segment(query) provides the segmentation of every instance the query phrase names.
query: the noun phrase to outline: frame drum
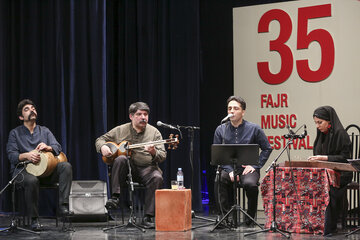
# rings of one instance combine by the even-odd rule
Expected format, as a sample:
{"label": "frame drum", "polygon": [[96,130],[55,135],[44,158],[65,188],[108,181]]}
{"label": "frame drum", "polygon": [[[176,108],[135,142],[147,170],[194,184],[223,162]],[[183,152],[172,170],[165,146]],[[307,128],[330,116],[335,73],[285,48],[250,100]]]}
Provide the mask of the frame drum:
{"label": "frame drum", "polygon": [[[39,152],[40,156],[40,160],[37,164],[31,163],[27,164],[26,171],[31,174],[38,177],[46,177],[50,175],[56,167],[57,163],[61,161],[61,162],[66,161],[66,157],[62,152],[59,156],[59,158],[55,157],[52,152]],[[63,154],[63,156],[60,155]],[[64,159],[65,156],[65,161]]]}

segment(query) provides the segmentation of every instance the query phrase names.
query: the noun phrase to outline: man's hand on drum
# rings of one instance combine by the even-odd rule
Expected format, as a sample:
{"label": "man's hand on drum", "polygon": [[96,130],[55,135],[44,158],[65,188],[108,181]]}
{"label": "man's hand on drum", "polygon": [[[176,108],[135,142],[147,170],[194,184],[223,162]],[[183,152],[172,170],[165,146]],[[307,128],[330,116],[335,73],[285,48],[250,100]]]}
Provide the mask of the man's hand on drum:
{"label": "man's hand on drum", "polygon": [[31,151],[27,153],[27,157],[26,158],[30,161],[35,164],[39,162],[40,160],[40,156],[39,152],[35,151]]}
{"label": "man's hand on drum", "polygon": [[107,145],[103,145],[101,148],[101,154],[105,157],[109,157],[113,154],[112,153],[110,149]]}
{"label": "man's hand on drum", "polygon": [[40,151],[45,151],[50,152],[52,151],[52,147],[47,145],[48,144],[46,144],[42,142],[35,148],[35,150]]}

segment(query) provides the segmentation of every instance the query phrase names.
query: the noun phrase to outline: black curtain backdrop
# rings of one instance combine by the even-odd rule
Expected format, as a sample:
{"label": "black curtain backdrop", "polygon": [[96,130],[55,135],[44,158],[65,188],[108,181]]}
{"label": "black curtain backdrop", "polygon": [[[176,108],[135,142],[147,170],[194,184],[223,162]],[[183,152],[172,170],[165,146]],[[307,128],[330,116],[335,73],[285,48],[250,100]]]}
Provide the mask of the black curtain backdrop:
{"label": "black curtain backdrop", "polygon": [[201,117],[200,124],[202,129],[201,134],[201,159],[202,169],[207,169],[205,173],[210,203],[210,205],[215,205],[214,196],[214,183],[216,168],[210,165],[211,157],[211,147],[215,130],[220,123],[221,119],[227,115],[227,110],[226,101],[229,96],[233,94],[233,59],[232,21],[232,1],[202,0],[201,3],[201,46],[202,74],[200,91],[201,107]]}
{"label": "black curtain backdrop", "polygon": [[[117,125],[128,122],[128,106],[134,101],[146,101],[151,109],[150,124],[155,125],[158,120],[183,126],[200,126],[200,50],[199,1],[190,0],[174,1],[139,1],[129,0],[69,1],[59,0],[15,1],[1,1],[0,44],[1,48],[0,63],[1,88],[0,92],[1,122],[1,187],[5,186],[9,179],[9,162],[6,155],[6,144],[9,131],[20,124],[16,115],[16,106],[20,99],[27,98],[33,99],[37,106],[39,115],[39,124],[47,126],[56,136],[73,167],[73,180],[106,180],[106,166],[95,150],[94,143],[96,138]],[[177,150],[169,150],[167,160],[161,166],[164,172],[165,187],[170,187],[169,181],[176,178],[177,167],[182,167],[185,175],[185,186],[193,189],[193,210],[201,210],[201,175],[199,150],[200,146],[200,134],[198,130],[194,134],[193,183],[191,187],[192,171],[189,159],[190,141],[187,129],[182,129],[183,137]],[[1,210],[10,210],[10,196],[8,190],[1,198]],[[168,138],[170,131],[166,129],[160,129],[164,138]]]}
{"label": "black curtain backdrop", "polygon": [[[279,1],[206,0],[1,0],[0,5],[0,162],[1,167],[0,188],[4,187],[9,181],[9,162],[6,155],[6,144],[9,131],[20,124],[16,115],[16,104],[23,98],[33,98],[38,108],[39,124],[49,127],[61,145],[73,167],[74,180],[106,180],[106,166],[95,151],[94,142],[96,138],[117,125],[128,122],[128,106],[134,101],[146,101],[151,109],[150,124],[155,125],[158,120],[180,126],[197,126],[202,129],[194,131],[194,147],[193,172],[190,161],[190,137],[188,129],[182,129],[183,136],[177,151],[169,150],[167,159],[161,166],[164,172],[164,187],[170,187],[170,180],[176,178],[177,167],[182,167],[185,175],[185,187],[192,188],[193,210],[202,210],[201,192],[208,193],[213,204],[213,183],[216,169],[210,165],[210,149],[215,128],[226,114],[226,100],[233,92],[232,7]],[[0,198],[0,211],[10,210],[10,195],[8,189]],[[164,138],[168,137],[170,130],[160,128]]]}
{"label": "black curtain backdrop", "polygon": [[[9,164],[6,154],[6,144],[9,131],[20,124],[16,115],[17,103],[24,98],[33,99],[38,108],[39,118],[39,124],[47,126],[53,133],[62,146],[64,151],[72,165],[74,178],[83,180],[96,179],[106,180],[106,166],[101,162],[94,148],[94,141],[97,135],[106,131],[107,112],[106,105],[108,99],[106,93],[106,6],[104,1],[1,1],[1,16],[5,16],[2,21],[1,36],[4,44],[1,45],[1,90],[1,166],[1,187],[9,180]],[[10,202],[8,197],[1,196],[1,209],[8,209]]]}
{"label": "black curtain backdrop", "polygon": [[[151,111],[149,123],[155,125],[158,120],[167,123],[184,126],[200,126],[199,82],[200,72],[199,2],[191,0],[183,1],[107,1],[107,106],[107,129],[110,129],[120,123],[128,121],[128,106],[135,101],[143,101],[149,104]],[[182,129],[183,139],[180,139],[180,144],[178,149],[174,151],[168,151],[168,158],[161,166],[164,172],[165,187],[170,187],[170,179],[176,179],[177,168],[182,166],[185,176],[185,186],[193,189],[193,210],[201,210],[201,188],[199,145],[199,132],[194,133],[194,148],[193,171],[190,162],[190,140],[187,129]],[[171,131],[159,128],[164,138],[168,138]],[[190,184],[193,177],[193,185]]]}

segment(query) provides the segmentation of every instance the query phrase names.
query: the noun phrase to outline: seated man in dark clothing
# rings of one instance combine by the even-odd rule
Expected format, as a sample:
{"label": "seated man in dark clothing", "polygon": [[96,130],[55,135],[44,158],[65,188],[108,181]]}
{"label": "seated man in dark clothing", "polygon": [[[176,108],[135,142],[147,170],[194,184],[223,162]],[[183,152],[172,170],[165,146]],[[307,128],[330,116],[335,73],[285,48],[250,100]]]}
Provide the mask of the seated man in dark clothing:
{"label": "seated man in dark clothing", "polygon": [[[17,113],[19,118],[23,124],[11,130],[9,136],[7,146],[7,152],[11,165],[11,173],[14,177],[20,170],[19,163],[25,161],[29,161],[35,164],[41,161],[40,152],[52,152],[55,156],[59,155],[62,149],[60,145],[57,141],[54,136],[48,128],[35,124],[38,116],[34,103],[28,99],[23,99],[18,105]],[[28,216],[31,217],[31,230],[38,231],[42,230],[42,226],[39,222],[38,204],[39,194],[39,183],[52,183],[59,182],[59,207],[61,215],[68,215],[73,213],[69,211],[69,197],[72,179],[72,167],[70,163],[66,162],[59,162],[56,166],[53,172],[48,176],[43,178],[37,177],[24,170],[16,179],[17,184],[23,187],[26,201],[24,203]]]}
{"label": "seated man in dark clothing", "polygon": [[[245,101],[240,97],[232,96],[227,99],[227,110],[228,114],[233,114],[229,121],[218,126],[215,132],[213,143],[216,144],[258,144],[262,151],[261,152],[259,158],[258,165],[250,166],[251,165],[239,166],[235,169],[231,165],[221,166],[220,178],[219,182],[215,184],[215,195],[220,213],[229,211],[232,203],[233,198],[228,194],[230,193],[234,194],[232,188],[234,180],[235,182],[234,175],[235,170],[239,175],[237,177],[236,181],[240,181],[244,188],[248,201],[248,208],[247,213],[254,219],[257,210],[258,198],[258,183],[260,176],[260,169],[265,163],[269,157],[272,151],[272,149],[264,132],[259,126],[253,123],[246,121],[243,117],[245,113],[246,105]],[[246,222],[247,226],[251,224],[251,219],[247,218]]]}

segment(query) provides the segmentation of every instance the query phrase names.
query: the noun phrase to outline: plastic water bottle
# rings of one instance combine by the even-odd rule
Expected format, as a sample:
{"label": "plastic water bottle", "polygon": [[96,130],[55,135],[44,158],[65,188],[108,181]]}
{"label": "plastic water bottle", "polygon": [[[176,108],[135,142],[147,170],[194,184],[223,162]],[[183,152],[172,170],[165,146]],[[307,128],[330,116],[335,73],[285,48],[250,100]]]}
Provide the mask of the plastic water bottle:
{"label": "plastic water bottle", "polygon": [[184,174],[183,176],[182,168],[178,168],[177,175],[178,189],[184,189]]}

